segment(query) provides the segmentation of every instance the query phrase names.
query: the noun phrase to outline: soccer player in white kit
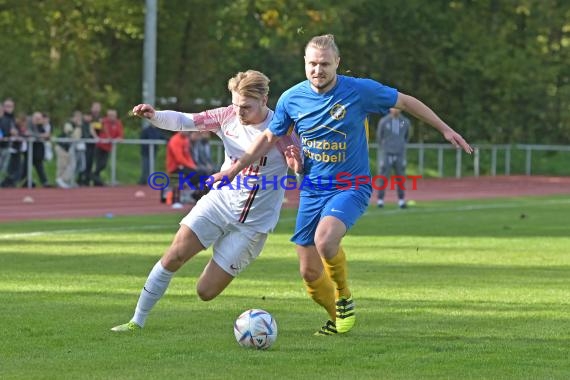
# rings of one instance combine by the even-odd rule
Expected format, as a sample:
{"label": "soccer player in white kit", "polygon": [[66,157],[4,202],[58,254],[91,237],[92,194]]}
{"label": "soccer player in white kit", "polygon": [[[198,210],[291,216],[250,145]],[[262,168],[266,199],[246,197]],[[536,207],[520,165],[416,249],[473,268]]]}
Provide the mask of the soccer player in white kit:
{"label": "soccer player in white kit", "polygon": [[[284,193],[284,186],[280,186],[280,179],[286,177],[288,165],[298,173],[303,163],[293,147],[300,145],[295,135],[291,135],[256,162],[247,168],[227,186],[215,187],[199,200],[187,216],[182,219],[179,229],[170,247],[152,269],[142,290],[133,317],[129,322],[112,328],[113,332],[126,332],[138,330],[143,327],[150,311],[165,292],[175,272],[187,261],[204,249],[213,246],[213,255],[205,267],[197,283],[197,294],[204,301],[211,300],[221,293],[241,271],[245,269],[260,253],[270,232],[277,223]],[[134,114],[149,119],[152,124],[162,129],[174,131],[210,131],[216,133],[222,140],[225,150],[225,159],[222,169],[228,168],[235,160],[239,159],[259,134],[265,130],[274,113],[268,107],[269,79],[261,72],[249,70],[238,74],[229,80],[228,88],[232,95],[232,105],[192,114],[173,111],[156,111],[149,104],[139,104],[132,109]],[[244,180],[246,176],[256,176],[257,180],[249,177],[245,187]],[[270,180],[262,183],[262,177]]]}

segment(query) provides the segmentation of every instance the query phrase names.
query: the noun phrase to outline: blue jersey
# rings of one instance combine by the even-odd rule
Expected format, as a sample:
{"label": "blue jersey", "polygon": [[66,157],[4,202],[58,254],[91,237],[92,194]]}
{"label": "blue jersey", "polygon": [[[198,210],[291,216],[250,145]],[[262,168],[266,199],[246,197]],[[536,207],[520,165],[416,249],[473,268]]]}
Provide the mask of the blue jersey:
{"label": "blue jersey", "polygon": [[[316,185],[321,183],[325,186],[341,184],[347,186],[341,179],[349,179],[358,176],[370,176],[368,153],[368,139],[367,116],[372,113],[384,114],[396,104],[398,93],[396,89],[383,85],[373,80],[337,75],[337,84],[329,91],[320,95],[313,90],[308,80],[300,83],[287,90],[279,99],[272,121],[268,127],[273,134],[280,136],[287,134],[292,127],[300,137],[304,159],[305,179]],[[343,177],[339,179],[339,173],[346,173]]]}

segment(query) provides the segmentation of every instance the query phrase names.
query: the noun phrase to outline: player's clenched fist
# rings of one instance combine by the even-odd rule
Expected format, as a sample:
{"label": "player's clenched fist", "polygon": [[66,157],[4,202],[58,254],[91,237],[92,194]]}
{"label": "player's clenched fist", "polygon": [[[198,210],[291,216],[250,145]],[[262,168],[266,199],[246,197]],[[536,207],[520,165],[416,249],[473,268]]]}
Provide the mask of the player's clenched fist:
{"label": "player's clenched fist", "polygon": [[143,117],[148,119],[152,118],[155,114],[155,110],[151,105],[147,104],[140,104],[133,107],[132,112],[135,116]]}

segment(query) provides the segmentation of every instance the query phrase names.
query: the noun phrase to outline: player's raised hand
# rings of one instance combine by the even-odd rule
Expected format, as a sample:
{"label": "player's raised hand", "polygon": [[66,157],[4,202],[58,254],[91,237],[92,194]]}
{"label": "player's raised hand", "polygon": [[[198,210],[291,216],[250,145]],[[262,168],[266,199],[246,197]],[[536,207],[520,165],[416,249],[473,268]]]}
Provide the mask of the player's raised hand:
{"label": "player's raised hand", "polygon": [[463,149],[466,153],[470,154],[473,152],[473,148],[468,144],[460,134],[456,132],[452,129],[450,129],[444,133],[444,138],[457,148],[459,148]]}
{"label": "player's raised hand", "polygon": [[147,104],[140,104],[133,107],[132,112],[135,116],[143,117],[149,119],[155,116],[155,110],[151,105]]}
{"label": "player's raised hand", "polygon": [[299,147],[295,145],[290,145],[285,148],[284,153],[288,167],[296,173],[303,173],[303,163]]}

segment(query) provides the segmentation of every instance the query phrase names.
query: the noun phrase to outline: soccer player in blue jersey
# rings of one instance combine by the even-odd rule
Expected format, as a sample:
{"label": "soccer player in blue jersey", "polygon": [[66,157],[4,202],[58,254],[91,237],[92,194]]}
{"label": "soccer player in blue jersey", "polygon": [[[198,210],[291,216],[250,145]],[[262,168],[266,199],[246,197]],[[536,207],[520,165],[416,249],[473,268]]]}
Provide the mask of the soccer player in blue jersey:
{"label": "soccer player in blue jersey", "polygon": [[364,183],[363,178],[370,178],[367,132],[367,118],[370,113],[386,114],[391,107],[403,110],[434,127],[452,144],[468,153],[473,153],[470,145],[421,101],[371,79],[355,78],[336,74],[341,57],[333,36],[329,34],[311,38],[305,49],[305,69],[307,80],[292,87],[282,94],[278,101],[274,116],[268,128],[255,140],[246,153],[230,168],[214,175],[216,180],[220,180],[226,176],[231,179],[265,153],[281,137],[293,130],[301,137],[302,152],[291,146],[289,154],[302,157],[304,178],[301,184],[300,201],[295,231],[291,240],[295,243],[300,263],[300,272],[310,297],[328,312],[330,318],[315,335],[330,335],[349,332],[355,322],[354,301],[348,285],[346,256],[341,246],[341,239],[368,207],[372,191],[371,183]]}

